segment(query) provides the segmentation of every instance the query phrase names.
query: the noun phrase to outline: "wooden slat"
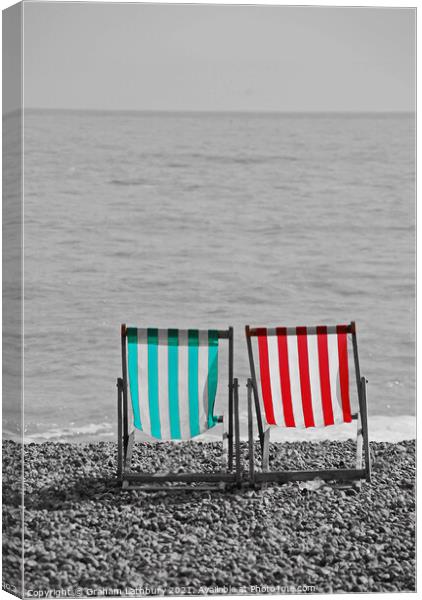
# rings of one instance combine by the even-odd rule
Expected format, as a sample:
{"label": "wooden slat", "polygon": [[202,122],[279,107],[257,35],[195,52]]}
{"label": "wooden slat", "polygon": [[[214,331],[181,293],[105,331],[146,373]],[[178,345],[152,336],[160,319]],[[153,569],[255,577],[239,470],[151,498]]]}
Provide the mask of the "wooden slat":
{"label": "wooden slat", "polygon": [[369,443],[368,422],[367,401],[366,384],[367,382],[365,377],[361,377],[362,404],[361,419],[362,424],[363,444],[365,459],[365,465],[366,477],[367,481],[371,482],[371,471],[370,450]]}
{"label": "wooden slat", "polygon": [[358,350],[357,338],[356,331],[356,326],[354,322],[352,322],[353,331],[352,334],[352,339],[353,351],[355,367],[355,372],[357,391],[359,402],[359,407],[360,415],[362,410],[361,401],[361,381],[360,368]]}
{"label": "wooden slat", "polygon": [[127,328],[125,324],[121,324],[121,344],[122,366],[123,392],[123,432],[124,454],[126,454],[128,438],[128,389],[127,366],[127,359],[126,338],[126,334]]}
{"label": "wooden slat", "polygon": [[363,436],[361,419],[359,418],[357,422],[357,429],[356,452],[356,468],[361,470],[362,466],[362,458],[363,440]]}
{"label": "wooden slat", "polygon": [[125,474],[125,479],[130,482],[134,481],[137,482],[153,483],[168,482],[231,482],[236,482],[236,473],[210,473],[198,472],[196,473],[170,473],[166,474],[128,473]]}
{"label": "wooden slat", "polygon": [[264,433],[264,441],[262,455],[262,467],[263,471],[267,472],[269,469],[269,453],[270,435],[271,429],[269,426]]}
{"label": "wooden slat", "polygon": [[[228,330],[218,330],[217,332],[219,340],[220,339],[229,339],[230,337],[230,329],[226,329]],[[121,327],[121,333],[122,337],[126,337],[127,335],[127,330],[129,326],[126,326],[124,323]]]}
{"label": "wooden slat", "polygon": [[228,369],[228,380],[229,378],[228,387],[228,470],[232,472],[233,466],[233,414],[234,410],[233,399],[233,370],[234,348],[234,343],[233,328],[229,327],[229,338],[228,346],[229,344]]}
{"label": "wooden slat", "polygon": [[117,378],[117,419],[118,423],[117,438],[117,477],[120,482],[122,477],[123,465],[123,449],[122,438],[123,434],[122,429],[122,387],[123,383],[121,378]]}
{"label": "wooden slat", "polygon": [[239,413],[238,380],[236,377],[234,380],[234,414],[235,436],[235,462],[236,482],[238,487],[242,486],[241,485],[241,481],[242,477],[241,470],[240,447],[240,440],[239,417]]}
{"label": "wooden slat", "polygon": [[[246,335],[250,337],[258,336],[258,331],[264,329],[261,327],[256,327],[252,328],[248,327]],[[329,325],[331,326],[326,326],[327,334],[333,334],[337,333],[337,325]],[[297,327],[285,327],[287,335],[297,335]],[[276,330],[279,327],[266,327],[268,336],[277,335]],[[317,327],[312,327],[314,328],[307,327],[307,335],[317,335]],[[352,322],[346,326],[344,331],[348,333],[353,333],[354,330]]]}
{"label": "wooden slat", "polygon": [[186,485],[159,486],[138,485],[131,485],[124,488],[128,491],[135,490],[139,490],[145,492],[154,492],[165,491],[166,493],[193,492],[202,492],[206,491],[219,492],[225,492],[225,485],[224,482],[222,487],[215,485],[199,485],[194,487]]}
{"label": "wooden slat", "polygon": [[131,468],[130,467],[132,457],[134,442],[135,431],[134,429],[128,437],[128,442],[126,452],[124,459],[124,469],[125,471]]}
{"label": "wooden slat", "polygon": [[[264,473],[269,471],[269,453],[270,437],[271,429],[269,426],[264,433],[264,439],[262,451],[262,469]],[[267,480],[263,480],[262,489],[266,489]]]}
{"label": "wooden slat", "polygon": [[252,389],[254,397],[255,410],[257,421],[258,430],[261,447],[262,450],[263,446],[263,426],[261,413],[258,394],[257,381],[255,369],[254,359],[249,326],[246,324],[245,330],[247,345],[249,362],[252,382]]}
{"label": "wooden slat", "polygon": [[255,473],[255,480],[258,482],[276,482],[281,483],[295,481],[304,481],[316,479],[329,480],[349,480],[365,478],[366,474],[366,469],[351,469],[343,470],[339,469],[337,470],[322,470],[300,471],[287,471],[277,472]]}
{"label": "wooden slat", "polygon": [[254,484],[254,448],[252,410],[252,380],[248,377],[247,386],[247,391],[248,413],[248,437],[249,459],[249,483],[252,487]]}

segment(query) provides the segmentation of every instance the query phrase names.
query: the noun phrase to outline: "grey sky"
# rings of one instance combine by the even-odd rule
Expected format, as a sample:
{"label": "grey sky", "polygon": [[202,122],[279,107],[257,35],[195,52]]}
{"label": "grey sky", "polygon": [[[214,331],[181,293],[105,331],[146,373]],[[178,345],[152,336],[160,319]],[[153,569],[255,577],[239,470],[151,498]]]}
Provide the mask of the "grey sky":
{"label": "grey sky", "polygon": [[328,110],[400,111],[414,110],[415,70],[415,10],[409,9],[249,6],[162,5],[29,2],[24,7],[25,107],[103,109],[324,111]]}

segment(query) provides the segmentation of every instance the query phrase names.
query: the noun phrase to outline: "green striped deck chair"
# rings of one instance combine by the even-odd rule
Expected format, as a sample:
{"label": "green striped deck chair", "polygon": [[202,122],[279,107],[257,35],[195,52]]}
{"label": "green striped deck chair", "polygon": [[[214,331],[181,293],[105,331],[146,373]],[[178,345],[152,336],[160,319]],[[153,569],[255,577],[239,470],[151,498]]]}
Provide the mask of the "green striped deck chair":
{"label": "green striped deck chair", "polygon": [[[180,481],[185,488],[186,484],[201,482],[221,486],[227,483],[240,484],[239,430],[238,407],[238,382],[233,377],[233,329],[219,330],[136,328],[121,325],[122,376],[117,379],[118,397],[118,479],[124,488]],[[223,423],[223,455],[227,458],[224,471],[208,473],[172,473],[160,474],[135,472],[131,470],[131,462],[135,431],[139,430],[155,441],[176,441],[191,440],[213,428],[219,423]],[[218,363],[220,340],[228,340],[228,397],[227,410],[221,417],[214,414],[219,374]]]}

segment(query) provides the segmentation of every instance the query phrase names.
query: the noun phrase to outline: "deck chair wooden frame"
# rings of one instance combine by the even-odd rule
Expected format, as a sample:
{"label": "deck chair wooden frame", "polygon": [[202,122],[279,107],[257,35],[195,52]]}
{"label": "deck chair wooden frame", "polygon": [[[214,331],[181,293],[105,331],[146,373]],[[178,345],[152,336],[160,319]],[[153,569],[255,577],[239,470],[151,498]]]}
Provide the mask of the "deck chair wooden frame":
{"label": "deck chair wooden frame", "polygon": [[[218,339],[228,339],[228,427],[223,433],[223,453],[226,457],[226,471],[210,473],[201,472],[193,473],[171,473],[159,474],[132,472],[130,468],[134,441],[135,430],[129,433],[131,408],[129,411],[128,388],[127,334],[127,325],[121,324],[121,348],[122,376],[117,379],[117,479],[122,488],[138,488],[154,490],[161,489],[156,485],[171,482],[177,482],[183,485],[179,487],[165,487],[166,490],[197,488],[186,484],[206,483],[223,490],[226,485],[235,485],[240,488],[241,482],[239,409],[238,380],[233,377],[233,356],[234,352],[233,335],[233,327],[218,331]],[[218,422],[224,424],[224,416],[218,417]],[[154,485],[148,489],[148,484]]]}
{"label": "deck chair wooden frame", "polygon": [[[344,469],[269,471],[269,463],[270,425],[265,431],[262,415],[251,338],[258,335],[259,328],[251,328],[247,325],[245,329],[251,375],[247,383],[249,459],[249,478],[251,486],[259,484],[265,487],[268,482],[284,483],[294,481],[305,481],[314,479],[344,481],[353,482],[359,486],[361,479],[371,482],[371,466],[368,429],[367,396],[367,381],[365,377],[361,376],[359,363],[358,348],[355,322],[351,322],[346,328],[346,332],[351,334],[352,338],[359,411],[351,415],[352,419],[357,421],[356,468]],[[255,412],[262,455],[262,472],[255,471],[254,460],[253,415],[253,406],[254,402]],[[287,335],[296,334],[296,327],[286,328]],[[326,330],[328,334],[336,332],[336,326],[328,326]],[[364,454],[364,466],[362,460]]]}

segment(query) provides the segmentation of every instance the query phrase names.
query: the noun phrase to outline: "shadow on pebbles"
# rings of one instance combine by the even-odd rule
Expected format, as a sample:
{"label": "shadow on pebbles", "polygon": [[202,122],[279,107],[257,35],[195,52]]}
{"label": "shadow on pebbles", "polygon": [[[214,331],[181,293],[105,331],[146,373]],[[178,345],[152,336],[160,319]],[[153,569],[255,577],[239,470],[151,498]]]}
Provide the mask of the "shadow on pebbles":
{"label": "shadow on pebbles", "polygon": [[[373,479],[371,484],[364,482],[360,489],[298,484],[272,485],[262,491],[246,488],[225,491],[123,491],[114,484],[116,446],[108,442],[85,444],[29,444],[25,446],[25,540],[25,593],[34,590],[66,590],[65,595],[93,595],[194,594],[313,592],[378,592],[415,590],[415,441],[396,443],[372,443]],[[221,463],[221,451],[219,443],[136,444],[132,467],[151,471],[219,470]],[[332,442],[271,444],[270,463],[273,468],[292,468],[345,467],[353,465],[354,442]],[[7,441],[3,445],[3,493],[4,541],[3,580],[13,582],[19,580],[19,536],[13,535],[20,511],[19,483],[16,479],[16,444]],[[242,443],[242,461],[247,469],[247,446]],[[256,462],[261,458],[256,448]]]}

